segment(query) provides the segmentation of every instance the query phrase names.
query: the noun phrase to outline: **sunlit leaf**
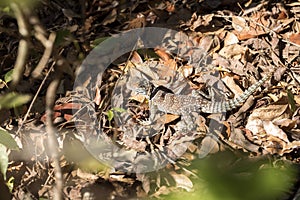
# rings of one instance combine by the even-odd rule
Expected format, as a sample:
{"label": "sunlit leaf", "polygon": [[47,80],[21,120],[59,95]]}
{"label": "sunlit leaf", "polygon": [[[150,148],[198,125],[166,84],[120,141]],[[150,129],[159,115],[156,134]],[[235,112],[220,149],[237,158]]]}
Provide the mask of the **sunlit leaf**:
{"label": "sunlit leaf", "polygon": [[4,79],[4,81],[7,83],[11,81],[12,79],[13,69],[9,71],[5,74]]}
{"label": "sunlit leaf", "polygon": [[19,94],[12,92],[1,96],[0,97],[0,109],[2,108],[6,108],[8,109],[17,107],[26,103],[31,99],[31,96],[29,95],[25,95]]}
{"label": "sunlit leaf", "polygon": [[91,46],[94,47],[95,47],[101,43],[105,40],[109,38],[110,37],[100,37],[102,38],[97,38],[92,42]]}
{"label": "sunlit leaf", "polygon": [[111,110],[110,109],[107,113],[108,119],[110,121],[113,119],[114,115],[113,111]]}
{"label": "sunlit leaf", "polygon": [[6,7],[1,8],[1,11],[6,13],[10,13],[11,10],[9,6],[4,6]]}
{"label": "sunlit leaf", "polygon": [[7,150],[5,146],[0,144],[0,171],[3,175],[3,176],[6,181],[6,173],[8,165],[8,157]]}
{"label": "sunlit leaf", "polygon": [[290,90],[287,91],[288,97],[288,101],[291,107],[292,112],[295,112],[296,108],[295,99],[294,101],[294,96]]}
{"label": "sunlit leaf", "polygon": [[14,177],[10,177],[6,184],[8,187],[10,192],[12,193],[13,188],[14,186],[14,182],[15,178]]}
{"label": "sunlit leaf", "polygon": [[35,0],[1,0],[0,2],[0,6],[8,6],[13,3],[19,4],[23,6],[26,6],[31,7],[35,5],[37,5],[35,4],[39,1]]}
{"label": "sunlit leaf", "polygon": [[19,148],[16,142],[13,138],[6,130],[0,129],[0,143],[10,149],[14,150],[18,150]]}
{"label": "sunlit leaf", "polygon": [[122,108],[120,108],[116,107],[111,110],[121,113],[126,112],[126,110]]}
{"label": "sunlit leaf", "polygon": [[55,40],[54,45],[59,45],[64,41],[66,37],[71,35],[70,31],[65,29],[61,30],[60,30],[56,32],[56,36]]}

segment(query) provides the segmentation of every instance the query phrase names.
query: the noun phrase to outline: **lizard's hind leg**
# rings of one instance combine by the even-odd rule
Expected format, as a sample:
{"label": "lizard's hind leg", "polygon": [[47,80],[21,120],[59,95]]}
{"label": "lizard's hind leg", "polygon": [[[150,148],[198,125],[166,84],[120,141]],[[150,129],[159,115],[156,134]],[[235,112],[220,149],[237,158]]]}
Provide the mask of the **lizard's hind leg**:
{"label": "lizard's hind leg", "polygon": [[185,126],[180,126],[180,131],[182,131],[187,132],[196,130],[196,126],[192,117],[191,118],[191,113],[187,112],[185,113],[187,114],[184,114],[180,117],[182,117],[182,121],[184,125]]}

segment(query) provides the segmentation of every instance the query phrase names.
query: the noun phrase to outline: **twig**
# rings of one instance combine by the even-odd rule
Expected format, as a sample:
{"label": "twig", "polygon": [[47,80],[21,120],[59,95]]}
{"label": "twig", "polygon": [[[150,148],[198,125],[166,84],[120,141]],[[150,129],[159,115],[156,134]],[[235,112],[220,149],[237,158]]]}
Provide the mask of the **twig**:
{"label": "twig", "polygon": [[53,109],[55,101],[55,94],[60,82],[60,75],[57,75],[55,79],[51,82],[47,90],[46,97],[46,129],[48,136],[48,140],[49,150],[51,153],[51,157],[53,160],[55,174],[55,178],[56,184],[54,188],[54,194],[53,199],[55,200],[59,200],[63,199],[63,179],[59,161],[58,142],[56,136],[56,130],[53,123]]}
{"label": "twig", "polygon": [[45,46],[45,50],[41,59],[34,71],[33,70],[32,75],[35,79],[36,78],[40,76],[43,69],[44,69],[48,62],[52,53],[53,46],[56,36],[55,32],[51,33],[48,40],[46,38],[46,41],[41,41],[44,45]]}
{"label": "twig", "polygon": [[14,89],[19,82],[22,76],[22,75],[28,54],[28,46],[29,46],[28,42],[29,32],[26,25],[27,25],[25,18],[19,6],[15,3],[11,3],[10,5],[14,13],[17,20],[19,31],[23,39],[20,40],[18,50],[18,54],[14,68],[12,79],[11,89],[14,90]]}
{"label": "twig", "polygon": [[39,87],[32,100],[24,117],[24,118],[21,123],[15,135],[18,136],[18,135],[27,119],[32,108],[41,90],[45,83],[45,82],[47,79],[52,70],[53,70],[55,63],[52,64],[52,65],[45,76]]}
{"label": "twig", "polygon": [[[56,37],[56,33],[52,33],[49,35],[49,39],[48,39],[44,36],[46,33],[42,27],[38,22],[39,22],[37,18],[33,17],[32,17],[30,21],[34,26],[35,31],[36,31],[35,35],[38,40],[44,45],[45,49],[42,58],[41,58],[39,63],[35,70],[31,73],[35,79],[41,72],[44,69],[48,62],[52,53],[54,42]],[[30,105],[16,133],[17,137],[27,119],[30,112],[36,99],[42,88],[45,82],[48,77],[54,66],[54,63],[53,63],[43,80],[30,104]]]}

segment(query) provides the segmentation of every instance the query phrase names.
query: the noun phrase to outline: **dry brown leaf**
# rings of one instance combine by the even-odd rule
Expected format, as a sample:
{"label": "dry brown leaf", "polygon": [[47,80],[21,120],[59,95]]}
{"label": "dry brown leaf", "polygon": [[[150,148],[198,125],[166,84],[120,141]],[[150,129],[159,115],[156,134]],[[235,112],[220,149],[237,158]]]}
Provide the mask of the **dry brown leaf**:
{"label": "dry brown leaf", "polygon": [[239,41],[236,35],[231,32],[226,32],[226,35],[224,41],[224,46],[228,46],[230,45],[237,44]]}
{"label": "dry brown leaf", "polygon": [[203,26],[208,26],[212,20],[214,15],[215,14],[199,15],[197,17],[197,15],[195,12],[192,16],[191,20],[187,23],[187,26],[190,26],[190,29],[193,31],[195,31],[198,27]]}
{"label": "dry brown leaf", "polygon": [[254,119],[259,119],[267,121],[271,121],[275,119],[285,118],[289,118],[290,115],[288,103],[284,104],[276,104],[270,105],[256,109],[253,112],[249,117],[249,121],[253,120]]}
{"label": "dry brown leaf", "polygon": [[249,119],[247,123],[245,128],[251,131],[253,135],[258,135],[256,134],[264,133],[263,122],[263,120],[259,119],[255,119],[251,120]]}
{"label": "dry brown leaf", "polygon": [[160,199],[162,195],[166,195],[170,193],[171,191],[171,189],[170,188],[165,186],[163,186],[159,187],[159,188],[154,194],[150,195],[159,199],[159,197]]}
{"label": "dry brown leaf", "polygon": [[279,130],[276,129],[277,132],[272,132],[276,130],[274,130],[274,126],[272,126],[271,121],[277,120],[280,119],[286,119],[290,117],[291,116],[288,104],[284,104],[285,98],[284,98],[280,101],[276,102],[277,104],[270,105],[256,109],[253,112],[249,117],[249,119],[246,125],[246,128],[251,131],[254,135],[259,134],[264,132],[268,132],[266,133],[278,137],[278,135],[281,139],[285,140],[288,139],[284,137],[283,134],[278,132]]}
{"label": "dry brown leaf", "polygon": [[168,0],[166,3],[166,11],[170,13],[174,13],[176,10],[175,4],[174,3],[170,3]]}
{"label": "dry brown leaf", "polygon": [[90,173],[83,171],[79,168],[76,170],[76,175],[82,179],[87,180],[97,180],[99,177],[98,176],[91,173]]}
{"label": "dry brown leaf", "polygon": [[296,103],[296,104],[300,105],[300,95],[296,95],[295,94],[294,99]]}
{"label": "dry brown leaf", "polygon": [[92,16],[90,16],[90,17],[86,19],[84,25],[84,29],[85,31],[89,31],[92,27],[92,23],[94,22],[95,18]]}
{"label": "dry brown leaf", "polygon": [[102,23],[104,26],[112,23],[115,22],[116,18],[117,20],[117,10],[115,7],[106,17],[103,21]]}
{"label": "dry brown leaf", "polygon": [[200,149],[197,151],[199,151],[198,156],[199,158],[203,158],[207,156],[209,154],[215,153],[219,151],[219,146],[216,140],[210,136],[207,136],[202,140]]}
{"label": "dry brown leaf", "polygon": [[171,122],[176,120],[181,116],[170,114],[165,114],[164,117],[164,124],[170,123]]}
{"label": "dry brown leaf", "polygon": [[180,67],[178,71],[181,73],[182,73],[183,77],[188,77],[193,74],[194,68],[192,66],[188,65],[183,65],[185,66]]}
{"label": "dry brown leaf", "polygon": [[250,139],[252,135],[251,135],[250,131],[246,129],[245,132],[239,128],[235,128],[233,127],[232,131],[231,131],[229,139],[228,138],[227,144],[231,146],[232,148],[237,149],[243,148],[245,150],[253,152],[259,153],[259,146],[256,145],[252,143],[247,139],[246,140],[245,136],[249,138],[249,133],[250,135]]}
{"label": "dry brown leaf", "polygon": [[286,148],[286,143],[282,140],[274,136],[267,136],[266,140],[262,143],[262,147],[268,152],[266,153],[274,154],[283,155],[283,152]]}
{"label": "dry brown leaf", "polygon": [[226,58],[233,58],[239,60],[244,56],[247,50],[247,48],[242,46],[238,44],[234,44],[232,45],[226,46],[221,49],[219,53],[222,56]]}
{"label": "dry brown leaf", "polygon": [[290,34],[288,39],[290,39],[288,40],[296,44],[300,45],[300,33],[292,33],[293,34]]}
{"label": "dry brown leaf", "polygon": [[261,11],[259,12],[255,12],[251,17],[246,19],[245,17],[235,16],[232,17],[232,25],[235,30],[234,31],[234,32],[240,40],[243,40],[256,37],[263,34],[269,33],[271,30],[278,33],[279,32],[285,29],[288,24],[292,22],[291,19],[285,20],[281,20],[275,19],[266,12]]}
{"label": "dry brown leaf", "polygon": [[177,173],[173,171],[171,172],[170,173],[170,174],[173,178],[175,180],[176,184],[177,187],[182,188],[189,192],[190,190],[191,192],[193,188],[193,184],[192,182],[186,175],[182,174],[177,174]]}
{"label": "dry brown leaf", "polygon": [[297,121],[295,118],[295,120],[284,118],[286,119],[282,119],[274,120],[273,121],[274,124],[289,130],[293,128],[297,125]]}
{"label": "dry brown leaf", "polygon": [[262,122],[263,126],[264,130],[265,130],[267,135],[271,135],[284,141],[287,143],[289,142],[289,141],[285,132],[277,126],[270,121],[264,121]]}
{"label": "dry brown leaf", "polygon": [[239,95],[243,93],[242,89],[235,83],[234,78],[235,77],[226,76],[222,78],[222,80],[226,85],[235,95]]}
{"label": "dry brown leaf", "polygon": [[130,21],[128,25],[127,29],[132,29],[145,27],[147,22],[146,23],[146,19],[145,16],[141,13],[139,13],[136,18]]}
{"label": "dry brown leaf", "polygon": [[206,52],[208,52],[213,53],[220,49],[220,42],[221,44],[219,37],[215,36],[208,35],[203,37],[202,37],[198,43],[200,43],[196,46],[199,48],[201,48]]}
{"label": "dry brown leaf", "polygon": [[102,100],[99,87],[97,85],[95,93],[95,97],[93,101],[95,102],[95,104],[99,106],[101,102],[101,98]]}
{"label": "dry brown leaf", "polygon": [[171,59],[171,57],[165,50],[159,49],[155,49],[155,53],[162,59],[162,61],[166,62]]}
{"label": "dry brown leaf", "polygon": [[146,98],[145,96],[141,94],[139,94],[129,97],[129,100],[134,100],[141,103],[145,102]]}
{"label": "dry brown leaf", "polygon": [[143,60],[139,54],[135,51],[133,51],[130,61],[133,63],[135,63],[139,64],[143,63]]}
{"label": "dry brown leaf", "polygon": [[142,183],[143,190],[144,190],[147,195],[150,191],[150,178],[145,174],[136,174],[137,178],[137,180],[141,181]]}

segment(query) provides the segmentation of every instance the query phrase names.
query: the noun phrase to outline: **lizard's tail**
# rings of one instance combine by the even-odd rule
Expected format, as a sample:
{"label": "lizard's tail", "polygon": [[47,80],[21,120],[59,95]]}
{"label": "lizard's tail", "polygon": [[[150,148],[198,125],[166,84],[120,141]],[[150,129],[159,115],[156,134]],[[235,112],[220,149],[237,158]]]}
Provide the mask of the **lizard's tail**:
{"label": "lizard's tail", "polygon": [[207,113],[219,113],[229,111],[238,107],[242,105],[256,90],[259,87],[274,74],[271,72],[249,88],[241,95],[231,100],[227,100],[216,102],[211,102],[204,106],[201,106],[201,111]]}
{"label": "lizard's tail", "polygon": [[265,76],[260,80],[256,83],[254,84],[250,87],[242,94],[236,98],[232,99],[232,100],[220,102],[222,105],[217,107],[222,108],[218,111],[220,112],[224,112],[229,111],[238,107],[242,105],[257,89],[258,88],[266,81],[272,77],[273,73],[274,72],[271,72]]}

